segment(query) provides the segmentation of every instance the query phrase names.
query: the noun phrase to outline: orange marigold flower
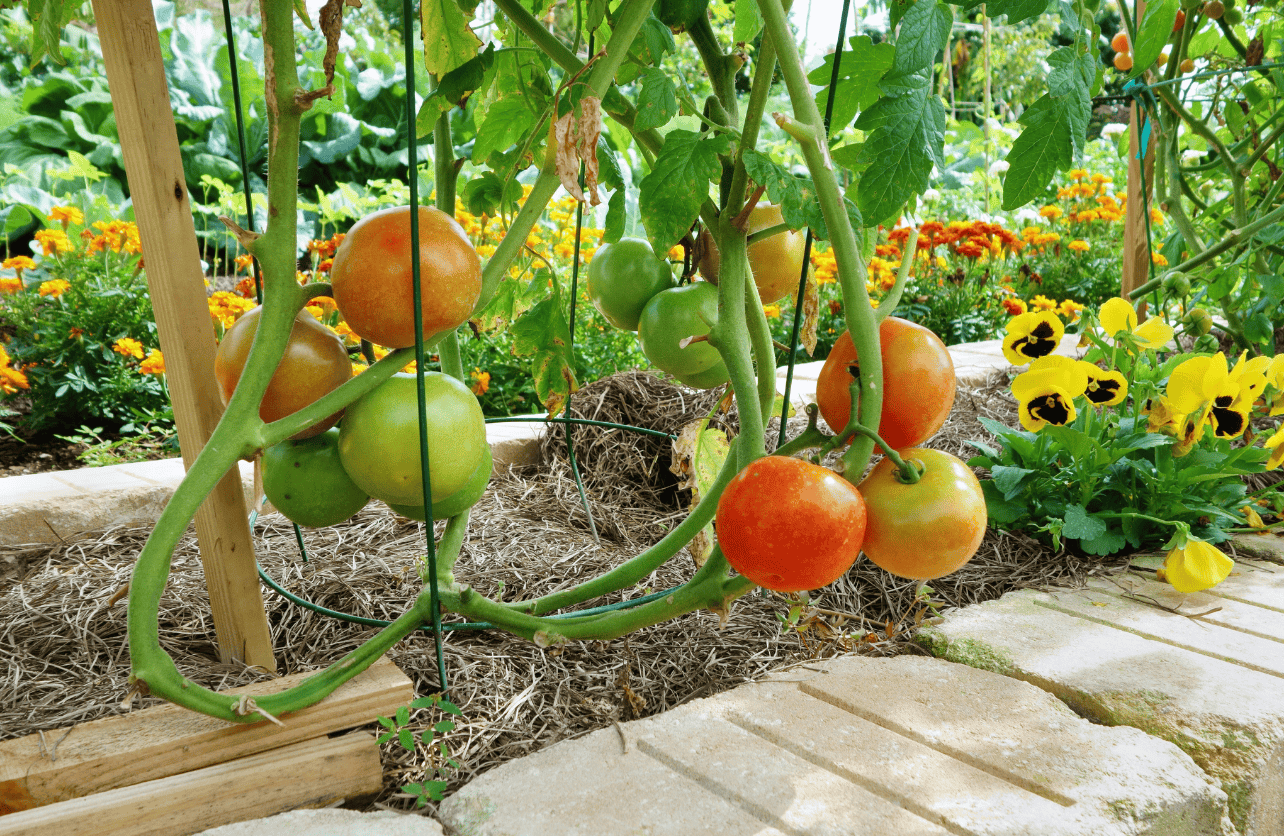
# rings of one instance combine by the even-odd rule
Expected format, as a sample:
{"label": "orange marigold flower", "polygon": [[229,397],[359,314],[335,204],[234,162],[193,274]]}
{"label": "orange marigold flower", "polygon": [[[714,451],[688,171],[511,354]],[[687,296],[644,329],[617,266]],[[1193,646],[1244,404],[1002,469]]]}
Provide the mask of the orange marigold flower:
{"label": "orange marigold flower", "polygon": [[1038,212],[1041,216],[1050,220],[1055,220],[1061,217],[1064,213],[1060,207],[1053,205],[1049,205],[1041,208]]}
{"label": "orange marigold flower", "polygon": [[41,245],[44,256],[53,256],[59,253],[69,252],[73,250],[73,245],[65,232],[60,229],[40,229],[35,234],[35,240]]}
{"label": "orange marigold flower", "polygon": [[471,376],[472,381],[470,388],[474,395],[479,396],[484,395],[488,390],[491,377],[489,372],[482,371],[478,368],[475,368]]}
{"label": "orange marigold flower", "polygon": [[1030,307],[1035,310],[1042,311],[1050,311],[1058,309],[1057,302],[1045,296],[1040,294],[1033,297],[1030,301]]}
{"label": "orange marigold flower", "polygon": [[977,243],[973,240],[969,240],[957,246],[956,252],[960,255],[973,259],[978,258],[987,251],[987,247]]}
{"label": "orange marigold flower", "polygon": [[1058,315],[1071,322],[1076,322],[1079,318],[1081,313],[1085,308],[1085,306],[1070,299],[1066,299],[1061,302],[1056,311]]}
{"label": "orange marigold flower", "polygon": [[85,334],[84,330],[78,327],[70,327],[68,335],[70,339],[80,339]]}
{"label": "orange marigold flower", "polygon": [[1162,253],[1156,252],[1152,252],[1152,261],[1155,266],[1161,267],[1168,266],[1169,263],[1166,257]]}
{"label": "orange marigold flower", "polygon": [[1156,225],[1164,223],[1164,217],[1161,211],[1155,207],[1150,207],[1150,217],[1151,223]]}
{"label": "orange marigold flower", "polygon": [[148,355],[141,363],[139,369],[140,373],[147,374],[164,374],[166,370],[164,360],[162,353],[159,349],[152,349]]}
{"label": "orange marigold flower", "polygon": [[117,353],[125,357],[132,357],[136,359],[142,359],[144,355],[143,347],[140,342],[132,338],[124,337],[117,340],[113,343],[112,350]]}
{"label": "orange marigold flower", "polygon": [[244,254],[236,257],[235,256],[234,263],[237,268],[248,272],[252,272],[253,256],[249,254]]}
{"label": "orange marigold flower", "polygon": [[247,299],[256,297],[255,280],[251,277],[241,278],[236,285],[234,291],[238,295]]}
{"label": "orange marigold flower", "polygon": [[30,387],[28,381],[22,370],[10,367],[11,359],[5,347],[0,344],[0,392],[8,394],[14,394],[20,389],[26,389]]}
{"label": "orange marigold flower", "polygon": [[0,294],[10,295],[22,292],[24,285],[20,278],[6,278],[0,278]]}
{"label": "orange marigold flower", "polygon": [[62,229],[66,230],[69,224],[83,225],[84,221],[84,216],[79,208],[72,206],[61,206],[52,208],[48,216],[49,220],[62,224]]}
{"label": "orange marigold flower", "polygon": [[39,295],[57,298],[70,288],[70,283],[62,278],[43,282],[38,289]]}
{"label": "orange marigold flower", "polygon": [[1090,249],[1090,245],[1085,241],[1081,239],[1076,239],[1069,242],[1068,247],[1070,249],[1077,252],[1085,252]]}
{"label": "orange marigold flower", "polygon": [[[901,248],[893,244],[889,243],[887,244],[880,244],[875,247],[875,254],[883,258],[900,259],[902,255]],[[922,248],[921,238],[920,240],[919,249]]]}
{"label": "orange marigold flower", "polygon": [[781,308],[779,304],[771,304],[762,306],[764,313],[767,318],[772,319],[779,318],[781,315]]}
{"label": "orange marigold flower", "polygon": [[1074,169],[1068,172],[1068,176],[1073,180],[1077,182],[1082,180],[1088,177],[1088,172],[1083,169]]}
{"label": "orange marigold flower", "polygon": [[21,271],[28,269],[35,269],[37,266],[34,260],[27,256],[15,256],[0,262],[0,268],[9,269],[13,269],[21,278]]}
{"label": "orange marigold flower", "polygon": [[1002,299],[1002,306],[1007,313],[1012,316],[1016,316],[1027,312],[1027,307],[1025,302],[1021,299],[1009,298]]}

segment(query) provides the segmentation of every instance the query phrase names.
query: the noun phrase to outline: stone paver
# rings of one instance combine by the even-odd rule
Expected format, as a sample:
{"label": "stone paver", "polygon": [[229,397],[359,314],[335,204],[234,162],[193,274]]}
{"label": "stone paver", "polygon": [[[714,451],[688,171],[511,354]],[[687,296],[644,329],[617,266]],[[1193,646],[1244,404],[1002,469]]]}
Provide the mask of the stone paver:
{"label": "stone paver", "polygon": [[307,809],[287,812],[266,818],[220,826],[203,831],[195,836],[441,836],[443,831],[439,823],[427,817],[386,811],[367,813],[341,809],[328,809],[316,810]]}
{"label": "stone paver", "polygon": [[442,804],[439,813],[449,828],[472,834],[627,834],[770,833],[899,836],[903,834],[1093,834],[1220,834],[1229,832],[1225,794],[1177,747],[1134,729],[1097,726],[1080,719],[1054,697],[1018,680],[935,659],[904,656],[891,659],[848,657],[821,662],[659,715],[556,745],[483,774]]}
{"label": "stone paver", "polygon": [[[1284,835],[1284,622],[1284,568],[1240,559],[1231,577],[1208,592],[1182,596],[1147,572],[1094,580],[1087,589],[1073,592],[1020,591],[991,602],[950,612],[941,624],[924,630],[918,639],[937,656],[1029,681],[1058,696],[1083,717],[1111,726],[1132,726],[1177,744],[1227,791],[1233,825],[1246,836]],[[1160,565],[1162,557],[1134,562],[1134,566]]]}

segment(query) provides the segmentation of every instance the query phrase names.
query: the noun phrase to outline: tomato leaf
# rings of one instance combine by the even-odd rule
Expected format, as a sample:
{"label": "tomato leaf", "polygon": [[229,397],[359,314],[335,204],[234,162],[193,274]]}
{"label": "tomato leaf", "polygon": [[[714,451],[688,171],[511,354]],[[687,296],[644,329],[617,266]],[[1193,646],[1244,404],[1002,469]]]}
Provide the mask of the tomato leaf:
{"label": "tomato leaf", "polygon": [[[1052,5],[1048,0],[987,0],[969,0],[960,4],[966,13],[978,8],[984,3],[989,17],[992,19],[1007,15],[1007,25],[1012,25],[1042,14]],[[1072,15],[1063,19],[1074,20]]]}
{"label": "tomato leaf", "polygon": [[764,22],[756,0],[735,0],[733,42],[738,44],[751,42],[763,28]]}
{"label": "tomato leaf", "polygon": [[425,66],[428,72],[441,76],[459,67],[476,55],[481,47],[481,42],[469,27],[472,14],[463,10],[455,0],[425,0],[421,5],[421,19]]}
{"label": "tomato leaf", "polygon": [[650,171],[639,183],[639,206],[641,217],[656,253],[664,253],[676,245],[699,215],[701,205],[709,198],[709,182],[722,174],[718,154],[730,151],[733,139],[722,133],[712,137],[677,128],[666,135],[664,144]]}
{"label": "tomato leaf", "polygon": [[1146,5],[1134,47],[1134,64],[1129,78],[1135,78],[1154,65],[1162,51],[1170,39],[1179,8],[1179,0],[1154,0]]}
{"label": "tomato leaf", "polygon": [[608,202],[608,208],[604,224],[602,243],[607,244],[618,242],[624,235],[626,220],[626,191],[622,188],[617,188],[612,195]]}
{"label": "tomato leaf", "polygon": [[635,124],[635,130],[646,130],[666,125],[678,112],[677,90],[674,84],[665,71],[659,68],[649,68],[643,74],[637,101],[637,118]]}
{"label": "tomato leaf", "polygon": [[1020,120],[1026,127],[1014,142],[1006,159],[1010,166],[1005,178],[1003,208],[1008,211],[1024,205],[1043,193],[1056,171],[1068,168],[1073,162],[1077,143],[1081,142],[1091,110],[1087,87],[1073,94],[1060,96],[1044,95],[1022,114]]}
{"label": "tomato leaf", "polygon": [[569,327],[561,308],[560,300],[556,294],[539,302],[516,321],[510,330],[513,340],[513,351],[517,356],[531,356],[532,379],[538,396],[550,416],[558,414],[564,406],[568,395],[579,389],[574,377]]}
{"label": "tomato leaf", "polygon": [[905,95],[882,98],[857,118],[856,127],[867,132],[867,139],[861,147],[860,162],[869,166],[860,177],[857,202],[862,216],[871,225],[893,219],[911,195],[920,194],[929,186],[932,167],[944,165],[943,150],[945,123],[945,108],[939,97],[932,93],[927,71],[919,73],[922,84]]}
{"label": "tomato leaf", "polygon": [[[795,176],[760,152],[747,150],[743,157],[747,172],[753,181],[764,187],[771,203],[781,206],[784,221],[793,229],[811,228],[814,238],[818,240],[829,240],[828,230],[811,178]],[[853,202],[845,200],[849,219],[854,229],[863,226],[861,213]]]}
{"label": "tomato leaf", "polygon": [[839,77],[833,91],[828,87],[833,73],[833,54],[826,56],[822,64],[809,74],[808,79],[812,84],[824,86],[816,95],[817,107],[823,115],[830,93],[835,97],[830,122],[830,135],[836,134],[851,124],[859,111],[869,108],[877,101],[879,94],[879,82],[892,64],[895,47],[889,42],[874,44],[869,36],[852,36],[849,42],[851,47],[843,52],[839,65]]}
{"label": "tomato leaf", "polygon": [[953,23],[953,11],[937,0],[918,0],[905,13],[900,26],[891,65],[878,84],[885,95],[902,95],[930,85],[931,70],[936,57],[946,46]]}
{"label": "tomato leaf", "polygon": [[[463,106],[469,96],[483,85],[486,74],[494,60],[494,45],[488,45],[486,49],[459,67],[442,76],[433,92],[424,100],[416,117],[416,134],[421,137],[431,134],[436,118],[454,106]],[[482,139],[483,133],[478,131],[478,142]],[[483,160],[486,154],[478,158]]]}
{"label": "tomato leaf", "polygon": [[[730,443],[726,433],[720,429],[707,427],[708,417],[685,425],[673,443],[673,461],[670,470],[679,477],[679,489],[692,491],[691,506],[695,506],[710,490],[729,453]],[[711,523],[688,545],[697,566],[703,565],[714,547],[713,528]]]}

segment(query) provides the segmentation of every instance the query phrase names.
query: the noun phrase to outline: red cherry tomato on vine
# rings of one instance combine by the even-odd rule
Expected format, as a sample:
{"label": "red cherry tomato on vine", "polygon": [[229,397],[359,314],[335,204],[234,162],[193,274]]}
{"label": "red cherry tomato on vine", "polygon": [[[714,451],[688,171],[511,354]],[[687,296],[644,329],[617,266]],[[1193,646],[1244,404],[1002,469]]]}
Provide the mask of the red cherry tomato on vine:
{"label": "red cherry tomato on vine", "polygon": [[[330,273],[333,297],[342,317],[357,335],[374,343],[395,349],[415,345],[409,206],[382,210],[365,216],[350,229],[335,253]],[[419,245],[423,333],[426,340],[460,326],[471,314],[481,291],[481,265],[479,257],[461,226],[452,217],[433,207],[419,206]]]}
{"label": "red cherry tomato on vine", "polygon": [[[884,384],[883,409],[878,432],[892,448],[910,447],[924,442],[940,429],[949,415],[955,395],[956,381],[952,359],[944,344],[932,331],[918,324],[894,317],[888,317],[881,323],[879,332]],[[818,377],[817,386],[817,402],[823,418],[835,432],[839,432],[849,421],[851,401],[850,386],[854,378],[850,367],[856,363],[856,350],[848,332],[844,332],[833,347]]]}
{"label": "red cherry tomato on vine", "polygon": [[597,250],[587,269],[587,291],[590,301],[612,325],[623,330],[636,331],[643,308],[657,293],[676,286],[668,263],[656,256],[649,242],[639,238],[624,238],[615,243],[604,245]]}
{"label": "red cherry tomato on vine", "polygon": [[339,429],[332,429],[313,437],[298,441],[286,441],[268,448],[263,455],[263,487],[265,495],[275,508],[293,522],[301,526],[320,527],[335,525],[348,519],[368,503],[370,496],[353,482],[341,464],[338,449]]}
{"label": "red cherry tomato on vine", "polygon": [[866,556],[884,570],[901,577],[919,580],[931,580],[954,572],[971,559],[979,548],[986,529],[987,509],[981,486],[973,472],[960,459],[942,451],[922,448],[911,448],[898,451],[905,460],[921,462],[925,469],[917,483],[909,484],[900,481],[897,468],[890,459],[883,458],[857,487],[866,502],[868,520],[863,548]]}
{"label": "red cherry tomato on vine", "polygon": [[866,528],[866,506],[858,490],[831,470],[798,459],[780,456],[768,456],[756,460],[731,479],[720,498],[716,513],[716,534],[724,555],[734,569],[758,585],[778,591],[791,592],[815,589],[833,582],[847,571],[859,556]]}
{"label": "red cherry tomato on vine", "polygon": [[[424,502],[419,447],[417,388],[414,375],[397,374],[348,406],[340,431],[339,448],[342,464],[356,484],[373,497],[399,505],[422,506]],[[445,374],[430,371],[425,377],[430,475],[433,502],[439,502],[467,487],[488,453],[484,417],[477,399],[463,383]]]}
{"label": "red cherry tomato on vine", "polygon": [[[260,419],[269,423],[285,417],[309,405],[351,378],[352,365],[342,340],[305,311],[301,311],[295,318],[285,352],[271,379],[260,405]],[[263,311],[260,305],[243,314],[227,331],[217,349],[214,367],[224,405],[230,400],[240,378]],[[297,440],[320,434],[338,421],[341,411],[293,437]]]}
{"label": "red cherry tomato on vine", "polygon": [[645,306],[639,319],[638,334],[643,353],[654,366],[670,374],[686,385],[699,389],[711,388],[728,382],[729,374],[720,354],[706,341],[695,342],[683,347],[679,344],[687,337],[707,335],[718,316],[718,289],[704,281],[659,292]]}

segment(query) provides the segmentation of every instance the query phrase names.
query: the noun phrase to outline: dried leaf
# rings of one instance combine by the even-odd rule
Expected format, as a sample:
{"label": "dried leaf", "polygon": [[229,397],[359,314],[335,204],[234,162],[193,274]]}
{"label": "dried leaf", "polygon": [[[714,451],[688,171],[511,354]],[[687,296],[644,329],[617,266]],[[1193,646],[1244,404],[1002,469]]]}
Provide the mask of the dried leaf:
{"label": "dried leaf", "polygon": [[[574,107],[554,123],[554,137],[557,143],[556,172],[564,188],[578,200],[597,207],[601,201],[597,188],[600,171],[597,156],[597,145],[602,125],[600,100],[595,97],[585,96],[580,101],[579,117],[575,117]],[[579,183],[579,166],[582,161],[585,167],[585,185],[588,189],[590,197],[586,199],[585,194]]]}
{"label": "dried leaf", "polygon": [[803,318],[800,331],[800,338],[809,356],[813,355],[817,344],[817,336],[820,304],[819,287],[813,275],[809,275],[805,286],[804,297],[802,301]]}
{"label": "dried leaf", "polygon": [[[729,452],[730,443],[725,432],[720,429],[709,429],[707,418],[688,424],[682,429],[673,443],[674,456],[671,471],[680,478],[679,488],[692,490],[692,507],[696,505],[711,487],[723,465]],[[702,565],[711,553],[714,545],[713,529],[710,523],[688,545],[697,566]]]}

